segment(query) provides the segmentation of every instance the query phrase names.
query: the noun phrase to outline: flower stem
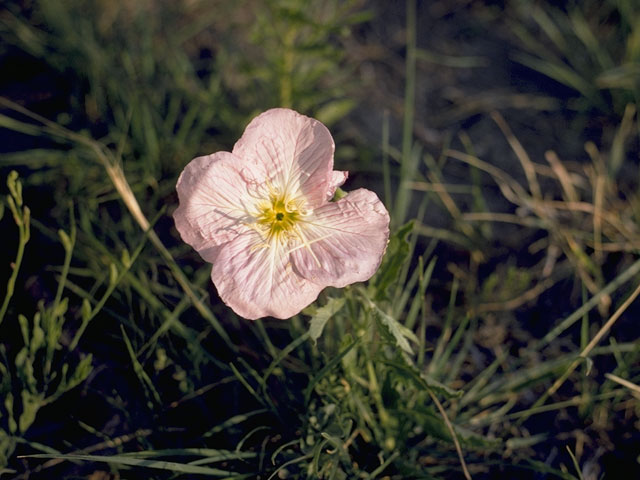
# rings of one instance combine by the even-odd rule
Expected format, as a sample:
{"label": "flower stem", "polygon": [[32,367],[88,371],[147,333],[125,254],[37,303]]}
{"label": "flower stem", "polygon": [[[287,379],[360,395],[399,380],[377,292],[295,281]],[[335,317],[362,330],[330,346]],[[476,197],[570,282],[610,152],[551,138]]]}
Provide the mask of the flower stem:
{"label": "flower stem", "polygon": [[13,295],[18,274],[22,261],[26,245],[29,240],[30,233],[29,229],[30,215],[28,207],[23,207],[22,215],[20,215],[19,209],[21,202],[17,207],[13,201],[10,201],[9,204],[19,229],[19,238],[16,259],[13,265],[13,271],[7,283],[7,289],[0,311],[0,324],[1,324],[8,308],[9,302]]}

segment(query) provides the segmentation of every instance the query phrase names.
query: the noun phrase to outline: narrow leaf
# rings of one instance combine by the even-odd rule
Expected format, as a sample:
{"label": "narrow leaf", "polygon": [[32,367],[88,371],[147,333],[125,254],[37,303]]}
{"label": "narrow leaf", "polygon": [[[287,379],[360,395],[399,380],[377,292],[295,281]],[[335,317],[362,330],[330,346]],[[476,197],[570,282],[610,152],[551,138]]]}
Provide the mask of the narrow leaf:
{"label": "narrow leaf", "polygon": [[218,477],[239,478],[247,478],[245,477],[228,477],[234,473],[214,468],[198,466],[187,464],[158,460],[150,460],[146,458],[133,458],[129,456],[118,455],[112,456],[84,455],[77,455],[73,454],[65,455],[35,454],[21,457],[22,458],[56,458],[66,460],[73,460],[93,462],[103,462],[112,464],[166,470],[179,473],[185,473],[209,475]]}

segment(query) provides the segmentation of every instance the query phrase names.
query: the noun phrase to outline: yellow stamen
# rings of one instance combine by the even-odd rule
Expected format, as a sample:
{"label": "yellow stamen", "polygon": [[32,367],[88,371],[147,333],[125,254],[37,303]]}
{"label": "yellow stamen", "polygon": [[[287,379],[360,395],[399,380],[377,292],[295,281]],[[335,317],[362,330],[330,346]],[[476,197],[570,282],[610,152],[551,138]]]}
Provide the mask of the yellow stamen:
{"label": "yellow stamen", "polygon": [[285,240],[292,236],[298,236],[295,227],[301,215],[301,210],[300,205],[296,202],[288,201],[285,195],[284,195],[273,189],[269,196],[269,200],[264,202],[258,207],[259,212],[256,218],[259,229],[265,233],[267,240],[275,239],[280,240]]}

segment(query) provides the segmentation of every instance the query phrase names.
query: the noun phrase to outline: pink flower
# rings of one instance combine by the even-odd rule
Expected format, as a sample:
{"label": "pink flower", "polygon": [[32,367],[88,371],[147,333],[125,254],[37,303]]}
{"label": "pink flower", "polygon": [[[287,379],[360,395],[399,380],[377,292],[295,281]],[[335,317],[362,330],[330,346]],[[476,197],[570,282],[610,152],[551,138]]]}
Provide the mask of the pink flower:
{"label": "pink flower", "polygon": [[253,119],[231,152],[220,152],[196,158],[187,165],[177,181],[177,188],[180,204],[174,215],[176,226],[183,240],[197,250],[204,260],[213,264],[211,277],[222,300],[241,316],[252,320],[266,316],[289,318],[311,303],[326,286],[341,287],[370,278],[380,264],[389,237],[389,214],[374,192],[364,189],[355,190],[336,202],[330,201],[336,190],[347,178],[347,172],[333,171],[334,142],[329,132],[322,123],[287,109],[271,109]]}

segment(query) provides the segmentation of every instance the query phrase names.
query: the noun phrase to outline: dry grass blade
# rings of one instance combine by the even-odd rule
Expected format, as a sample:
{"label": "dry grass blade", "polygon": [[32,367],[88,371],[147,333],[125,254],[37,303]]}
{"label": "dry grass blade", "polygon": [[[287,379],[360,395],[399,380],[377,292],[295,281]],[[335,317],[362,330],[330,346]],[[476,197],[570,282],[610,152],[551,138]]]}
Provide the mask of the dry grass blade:
{"label": "dry grass blade", "polygon": [[576,190],[572,179],[564,164],[560,160],[555,152],[551,151],[547,151],[545,154],[545,158],[550,165],[553,172],[561,184],[566,200],[570,202],[578,202],[580,198]]}
{"label": "dry grass blade", "polygon": [[605,377],[629,389],[634,397],[640,400],[640,386],[618,376],[610,373],[605,373]]}
{"label": "dry grass blade", "polygon": [[[640,294],[640,286],[639,284],[633,292],[607,321],[600,329],[586,347],[582,350],[578,356],[570,365],[564,373],[554,383],[534,404],[531,408],[533,410],[544,404],[546,400],[558,390],[581,363],[588,357],[591,352],[600,341],[609,331],[614,324]],[[520,420],[520,424],[526,420],[530,415],[527,415]]]}
{"label": "dry grass blade", "polygon": [[507,301],[499,302],[492,302],[479,304],[476,309],[476,313],[482,313],[500,311],[512,311],[520,307],[529,302],[533,301],[537,298],[544,292],[561,280],[567,276],[565,275],[558,275],[557,278],[549,277],[543,280],[530,289],[529,289],[516,297]]}
{"label": "dry grass blade", "polygon": [[444,408],[431,389],[427,389],[428,392],[442,416],[445,423],[450,433],[456,449],[464,475],[467,480],[472,480],[472,478],[467,467],[462,451],[460,444],[454,429],[448,417]]}
{"label": "dry grass blade", "polygon": [[530,190],[535,200],[542,200],[542,193],[536,174],[535,168],[526,151],[522,145],[512,132],[510,128],[504,119],[499,113],[494,111],[491,116],[503,133],[511,147],[516,155],[522,166],[528,181]]}
{"label": "dry grass blade", "polygon": [[522,186],[514,179],[504,171],[472,155],[455,150],[450,149],[445,152],[446,156],[459,160],[470,165],[486,172],[492,177],[500,189],[505,198],[515,205],[524,207],[528,207],[530,203],[530,196]]}

